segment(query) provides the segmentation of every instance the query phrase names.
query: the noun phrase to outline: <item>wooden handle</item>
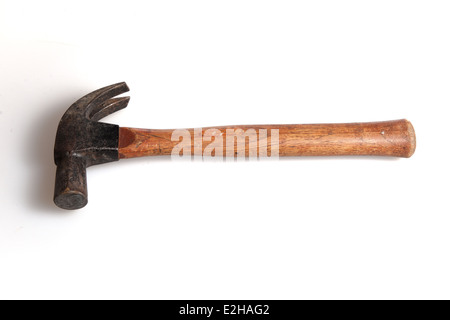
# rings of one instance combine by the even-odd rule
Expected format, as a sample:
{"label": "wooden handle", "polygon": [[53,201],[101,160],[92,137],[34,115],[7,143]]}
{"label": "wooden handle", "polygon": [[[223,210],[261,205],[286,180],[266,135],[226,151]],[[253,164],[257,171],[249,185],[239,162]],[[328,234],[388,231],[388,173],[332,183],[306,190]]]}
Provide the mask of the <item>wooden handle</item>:
{"label": "wooden handle", "polygon": [[[190,150],[191,154],[214,155],[237,155],[254,156],[264,154],[270,155],[275,152],[276,141],[279,140],[278,149],[279,156],[326,156],[349,155],[372,155],[376,156],[411,157],[415,150],[416,143],[414,129],[410,122],[406,120],[364,123],[334,124],[275,125],[233,126],[195,129],[175,130],[120,128],[119,145],[119,155],[120,159],[146,156],[171,155],[175,146],[179,147],[183,137],[190,140]],[[240,150],[236,142],[239,137],[246,139],[245,148]],[[233,140],[233,148],[227,148],[227,137]],[[216,142],[216,149],[211,152],[211,141]],[[257,141],[250,138],[256,133]]]}

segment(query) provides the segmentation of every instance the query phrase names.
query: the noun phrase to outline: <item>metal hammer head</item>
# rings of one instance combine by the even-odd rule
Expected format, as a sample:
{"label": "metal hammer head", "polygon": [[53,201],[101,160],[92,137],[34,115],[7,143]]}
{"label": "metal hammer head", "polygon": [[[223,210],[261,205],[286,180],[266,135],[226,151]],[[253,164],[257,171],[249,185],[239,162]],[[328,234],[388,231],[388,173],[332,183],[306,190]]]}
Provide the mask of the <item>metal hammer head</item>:
{"label": "metal hammer head", "polygon": [[116,96],[130,90],[125,83],[119,83],[95,91],[85,96],[73,104],[62,117],[58,127],[54,151],[54,159],[57,166],[54,199],[56,205],[64,209],[78,209],[83,207],[88,203],[87,191],[86,168],[93,165],[115,161],[119,160],[118,151],[119,126],[98,122],[102,118],[126,107],[129,101],[129,97],[113,98]]}

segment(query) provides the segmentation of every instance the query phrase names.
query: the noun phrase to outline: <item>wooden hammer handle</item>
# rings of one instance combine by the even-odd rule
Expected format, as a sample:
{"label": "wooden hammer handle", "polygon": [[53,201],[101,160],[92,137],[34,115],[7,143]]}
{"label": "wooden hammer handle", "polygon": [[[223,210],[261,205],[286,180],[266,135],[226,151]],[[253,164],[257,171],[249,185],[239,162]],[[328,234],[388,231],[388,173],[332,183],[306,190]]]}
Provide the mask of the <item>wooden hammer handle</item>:
{"label": "wooden hammer handle", "polygon": [[[146,156],[171,155],[173,150],[182,141],[180,133],[187,133],[191,140],[191,154],[204,154],[205,150],[212,141],[218,141],[223,155],[230,155],[230,151],[227,147],[227,135],[233,134],[235,136],[246,135],[245,156],[260,155],[262,149],[267,148],[267,155],[271,156],[278,133],[278,148],[279,156],[327,156],[350,155],[365,155],[403,157],[411,157],[415,151],[416,141],[413,127],[408,120],[397,120],[381,122],[337,124],[270,125],[234,126],[194,129],[176,130],[138,129],[121,127],[119,133],[119,155],[120,159]],[[251,143],[247,133],[257,133],[257,143]],[[238,154],[237,145],[233,144],[231,155]]]}

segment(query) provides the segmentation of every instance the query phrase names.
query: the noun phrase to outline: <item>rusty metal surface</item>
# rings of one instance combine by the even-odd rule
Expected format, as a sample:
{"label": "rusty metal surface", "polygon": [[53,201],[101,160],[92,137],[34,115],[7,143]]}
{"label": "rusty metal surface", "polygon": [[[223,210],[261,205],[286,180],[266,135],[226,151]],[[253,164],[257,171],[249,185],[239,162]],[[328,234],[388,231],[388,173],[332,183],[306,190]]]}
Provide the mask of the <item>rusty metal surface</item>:
{"label": "rusty metal surface", "polygon": [[129,97],[112,98],[130,90],[125,83],[119,83],[95,91],[85,96],[76,102],[69,108],[60,121],[57,132],[54,151],[54,159],[57,166],[54,200],[55,204],[64,209],[78,209],[84,207],[88,202],[86,175],[86,168],[90,166],[119,160],[118,150],[119,126],[111,124],[96,122],[104,117],[126,107],[129,101]]}

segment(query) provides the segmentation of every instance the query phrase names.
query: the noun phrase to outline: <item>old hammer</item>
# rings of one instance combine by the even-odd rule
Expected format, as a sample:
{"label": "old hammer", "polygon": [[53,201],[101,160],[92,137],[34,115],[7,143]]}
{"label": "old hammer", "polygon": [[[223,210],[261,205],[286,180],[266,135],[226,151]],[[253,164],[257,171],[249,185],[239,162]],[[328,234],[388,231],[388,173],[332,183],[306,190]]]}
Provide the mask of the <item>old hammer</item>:
{"label": "old hammer", "polygon": [[408,120],[363,123],[332,124],[276,125],[234,126],[194,129],[174,130],[139,129],[120,127],[116,125],[98,122],[102,118],[126,107],[130,97],[115,97],[130,90],[125,83],[119,83],[95,91],[83,97],[73,104],[62,117],[58,127],[54,151],[54,159],[57,166],[54,199],[56,205],[64,209],[78,209],[84,207],[88,201],[87,191],[86,168],[90,166],[135,157],[179,154],[180,150],[189,155],[236,157],[295,156],[318,156],[363,155],[401,157],[410,158],[415,150],[415,135],[413,127]]}

